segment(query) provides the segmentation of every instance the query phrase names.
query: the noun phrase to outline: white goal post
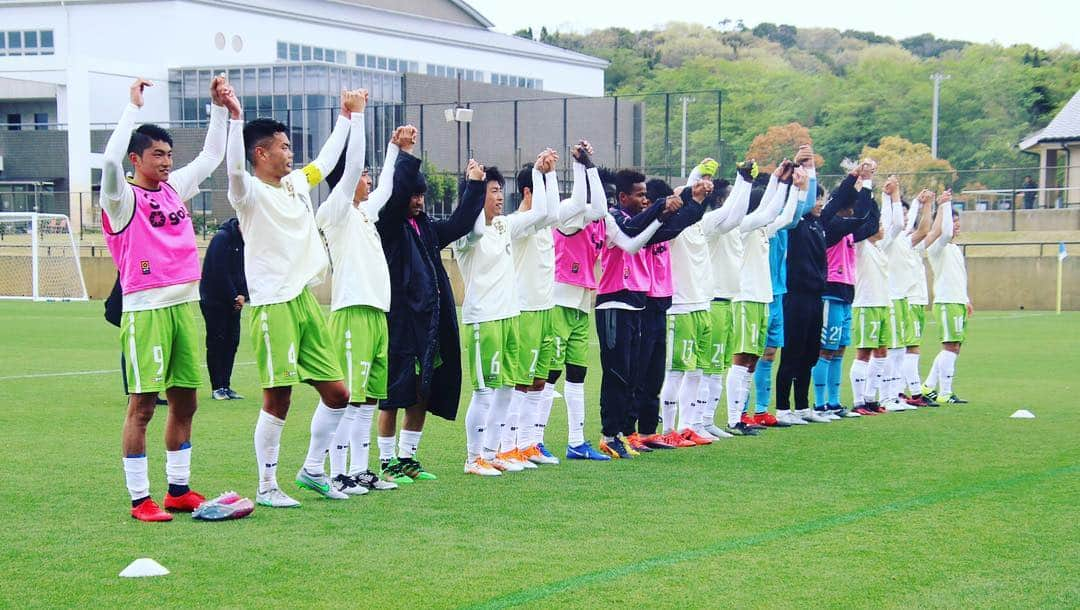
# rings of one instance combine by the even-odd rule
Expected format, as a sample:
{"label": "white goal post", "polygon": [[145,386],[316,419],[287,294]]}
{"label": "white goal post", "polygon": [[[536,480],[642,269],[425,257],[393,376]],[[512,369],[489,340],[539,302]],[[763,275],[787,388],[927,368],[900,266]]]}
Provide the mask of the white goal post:
{"label": "white goal post", "polygon": [[78,245],[71,230],[71,223],[66,215],[26,212],[0,212],[0,299],[16,299],[40,301],[62,301],[87,300],[88,296],[81,267]]}

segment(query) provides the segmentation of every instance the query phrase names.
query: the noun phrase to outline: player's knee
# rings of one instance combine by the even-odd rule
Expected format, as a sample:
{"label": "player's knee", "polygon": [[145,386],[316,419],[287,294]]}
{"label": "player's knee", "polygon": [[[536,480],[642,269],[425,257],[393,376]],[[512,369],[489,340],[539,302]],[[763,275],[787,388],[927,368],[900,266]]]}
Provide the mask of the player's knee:
{"label": "player's knee", "polygon": [[561,370],[551,370],[548,375],[547,382],[551,384],[555,384],[558,380],[561,375]]}
{"label": "player's knee", "polygon": [[586,374],[586,367],[571,364],[567,364],[566,369],[567,381],[573,383],[584,383]]}

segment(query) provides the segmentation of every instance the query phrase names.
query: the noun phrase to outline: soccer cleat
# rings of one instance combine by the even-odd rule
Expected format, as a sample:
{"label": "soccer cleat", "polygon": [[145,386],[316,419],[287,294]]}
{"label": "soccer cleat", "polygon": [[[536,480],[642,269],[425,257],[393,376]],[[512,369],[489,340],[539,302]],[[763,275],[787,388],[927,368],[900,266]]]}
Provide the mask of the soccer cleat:
{"label": "soccer cleat", "polygon": [[679,432],[673,430],[662,436],[663,441],[674,447],[681,448],[696,447],[697,444],[681,436]]}
{"label": "soccer cleat", "polygon": [[681,437],[697,446],[711,445],[713,441],[699,434],[693,429],[688,427],[679,432]]}
{"label": "soccer cleat", "polygon": [[641,441],[651,449],[658,450],[674,449],[675,447],[666,442],[663,436],[659,434],[652,434],[641,437]]}
{"label": "soccer cleat", "polygon": [[502,472],[521,472],[525,470],[524,466],[517,462],[504,459],[497,456],[493,459],[488,461],[491,466]]}
{"label": "soccer cleat", "polygon": [[501,476],[502,472],[490,463],[480,457],[473,461],[468,461],[465,463],[464,472],[466,474],[473,474],[481,476]]}
{"label": "soccer cleat", "polygon": [[754,418],[754,422],[758,425],[766,427],[790,427],[792,424],[781,421],[770,413],[767,412],[763,413],[755,414]]}
{"label": "soccer cleat", "polygon": [[887,399],[881,406],[885,411],[890,412],[897,412],[904,411],[908,410],[906,405],[902,403],[899,399]]}
{"label": "soccer cleat", "polygon": [[870,416],[875,415],[878,413],[870,411],[867,407],[859,405],[855,407],[851,412],[861,416]]}
{"label": "soccer cleat", "polygon": [[947,404],[969,404],[969,401],[963,399],[954,393],[947,398],[943,401]]}
{"label": "soccer cleat", "polygon": [[789,426],[804,425],[808,425],[808,422],[795,413],[790,410],[782,410],[778,409],[776,419],[780,422],[784,422]]}
{"label": "soccer cleat", "polygon": [[225,390],[230,400],[240,400],[244,398],[242,395],[240,395],[230,388],[226,387]]}
{"label": "soccer cleat", "polygon": [[764,426],[757,424],[754,418],[754,416],[747,412],[744,412],[741,417],[740,421],[749,427],[760,430],[764,428]]}
{"label": "soccer cleat", "polygon": [[351,476],[357,485],[364,487],[370,491],[381,490],[388,490],[397,489],[398,485],[394,482],[382,480],[373,472],[368,470]]}
{"label": "soccer cleat", "polygon": [[496,454],[496,459],[515,466],[510,470],[515,472],[538,467],[537,466],[520,457],[516,449]]}
{"label": "soccer cleat", "polygon": [[635,432],[625,439],[626,444],[633,450],[631,453],[635,452],[639,454],[652,452],[654,450],[643,442],[643,438],[639,434]]}
{"label": "soccer cleat", "polygon": [[213,390],[212,395],[213,400],[229,400],[230,398],[228,392],[226,388],[221,388]]}
{"label": "soccer cleat", "polygon": [[597,451],[587,441],[579,445],[567,447],[566,455],[566,459],[581,460],[608,461],[612,458]]}
{"label": "soccer cleat", "polygon": [[308,472],[305,468],[301,468],[298,472],[295,481],[298,488],[311,490],[327,498],[336,500],[349,499],[347,495],[335,489],[328,477],[324,474],[316,474]]}
{"label": "soccer cleat", "polygon": [[878,403],[867,404],[867,409],[879,414],[886,413],[887,411],[884,406]]}
{"label": "soccer cleat", "polygon": [[924,397],[920,394],[916,394],[916,395],[904,397],[903,400],[908,404],[916,407],[929,406],[926,401]]}
{"label": "soccer cleat", "polygon": [[622,440],[618,437],[614,437],[611,441],[602,440],[600,444],[600,451],[613,459],[632,459],[631,454],[627,450]]}
{"label": "soccer cleat", "polygon": [[756,436],[760,434],[758,430],[749,426],[741,421],[732,426],[728,426],[727,432],[735,436]]}
{"label": "soccer cleat", "polygon": [[259,505],[278,508],[284,508],[299,507],[301,503],[286,494],[278,488],[274,487],[264,492],[261,491],[256,494],[256,503]]}
{"label": "soccer cleat", "polygon": [[924,385],[922,388],[922,394],[928,401],[933,402],[937,401],[939,396],[937,390]]}
{"label": "soccer cleat", "polygon": [[755,160],[751,159],[752,160],[747,160],[737,164],[736,167],[738,173],[747,183],[752,183],[759,173],[759,168]]}
{"label": "soccer cleat", "polygon": [[192,519],[208,521],[217,521],[237,519],[250,515],[254,510],[255,506],[250,499],[241,497],[236,492],[227,492],[211,500],[203,502],[192,514]]}
{"label": "soccer cleat", "polygon": [[193,512],[202,503],[206,501],[205,497],[196,492],[190,490],[179,496],[173,496],[167,493],[164,500],[164,508],[169,511],[186,512]]}
{"label": "soccer cleat", "polygon": [[543,443],[537,443],[534,447],[546,458],[546,462],[543,463],[552,464],[558,464],[560,463],[559,459],[550,452]]}
{"label": "soccer cleat", "polygon": [[620,435],[620,440],[622,441],[623,447],[626,452],[630,458],[638,457],[642,454],[632,447],[628,439]]}
{"label": "soccer cleat", "polygon": [[526,450],[519,448],[515,448],[513,452],[517,460],[523,464],[526,469],[537,469],[538,465],[529,459],[529,458],[526,454]]}
{"label": "soccer cleat", "polygon": [[847,411],[842,406],[826,407],[818,407],[813,407],[813,411],[818,414],[831,420],[837,420],[842,419]]}
{"label": "soccer cleat", "polygon": [[403,471],[401,461],[395,457],[382,465],[380,476],[382,480],[394,483],[399,485],[406,484],[410,484],[414,483],[414,479],[409,476]]}
{"label": "soccer cleat", "polygon": [[529,462],[540,465],[553,464],[558,464],[558,460],[552,456],[545,456],[537,445],[534,445],[523,451],[523,454]]}
{"label": "soccer cleat", "polygon": [[728,438],[732,438],[732,435],[715,425],[715,423],[707,423],[702,426],[702,429],[713,437],[718,440]]}
{"label": "soccer cleat", "polygon": [[173,520],[173,516],[164,510],[149,497],[131,509],[131,516],[137,520],[147,522],[164,522]]}
{"label": "soccer cleat", "polygon": [[425,470],[422,466],[419,461],[414,458],[399,458],[402,470],[407,476],[414,480],[437,480],[437,476]]}
{"label": "soccer cleat", "polygon": [[336,475],[331,482],[336,491],[349,495],[365,495],[369,490],[365,487],[358,484],[355,479],[347,475]]}
{"label": "soccer cleat", "polygon": [[807,423],[829,423],[833,420],[817,412],[813,409],[807,408],[796,412],[796,415]]}

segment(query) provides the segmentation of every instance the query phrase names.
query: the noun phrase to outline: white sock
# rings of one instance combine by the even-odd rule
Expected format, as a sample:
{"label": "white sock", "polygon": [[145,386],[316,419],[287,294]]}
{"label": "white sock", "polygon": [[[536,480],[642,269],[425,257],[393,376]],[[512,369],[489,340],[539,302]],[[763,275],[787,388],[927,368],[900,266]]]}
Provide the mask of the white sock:
{"label": "white sock", "polygon": [[345,474],[347,467],[347,461],[351,436],[351,430],[354,423],[358,408],[350,404],[345,409],[337,428],[332,436],[329,453],[330,471],[330,477],[334,477]]}
{"label": "white sock", "polygon": [[486,389],[475,390],[472,395],[465,419],[468,460],[472,462],[481,457],[483,450],[485,430],[488,414],[493,398],[493,391]]}
{"label": "white sock", "polygon": [[722,374],[710,375],[705,377],[699,387],[699,400],[703,402],[702,409],[702,423],[705,425],[715,425],[715,413],[723,391],[724,383],[724,375]]}
{"label": "white sock", "polygon": [[661,403],[661,411],[662,429],[665,434],[674,430],[676,425],[676,413],[679,406],[679,397],[683,382],[685,373],[682,371],[667,371],[660,395]]}
{"label": "white sock", "polygon": [[539,411],[537,415],[536,424],[534,431],[534,443],[539,444],[544,444],[545,440],[546,425],[549,421],[554,399],[554,385],[546,382],[539,403]]}
{"label": "white sock", "polygon": [[403,429],[399,432],[398,453],[399,459],[408,459],[413,458],[418,450],[418,446],[422,435],[422,431],[414,431]]}
{"label": "white sock", "polygon": [[483,457],[488,460],[494,459],[499,447],[503,428],[505,425],[510,403],[513,395],[513,389],[509,387],[503,387],[494,390],[492,403],[488,413],[483,440]]}
{"label": "white sock", "polygon": [[736,365],[732,365],[728,373],[726,382],[728,417],[728,426],[734,426],[740,421],[741,417],[748,393],[748,389],[744,395],[744,388],[748,388],[748,384],[750,379],[750,374],[746,366]]}
{"label": "white sock", "polygon": [[585,414],[584,383],[575,383],[567,381],[564,385],[564,397],[567,407],[568,429],[568,446],[575,447],[585,443],[584,430]]}
{"label": "white sock", "polygon": [[939,363],[939,358],[936,356],[932,363],[932,366],[925,381],[925,385],[930,388],[938,388],[939,382],[939,371],[938,367]]}
{"label": "white sock", "polygon": [[523,450],[530,448],[536,443],[536,430],[540,427],[539,420],[541,408],[541,404],[544,400],[542,391],[533,391],[526,394],[526,398],[519,415],[517,448]]}
{"label": "white sock", "polygon": [[148,460],[146,455],[134,457],[127,457],[123,458],[123,465],[127,487],[132,500],[138,500],[146,497],[150,495],[150,486],[148,474]]}
{"label": "white sock", "polygon": [[696,425],[700,425],[701,416],[698,407],[698,394],[701,378],[701,370],[694,370],[685,373],[679,395],[680,419],[680,429],[692,428]]}
{"label": "white sock", "polygon": [[[349,474],[354,476],[369,470],[370,435],[376,408],[375,404],[362,404],[356,408],[355,415],[349,435],[350,454],[351,456]],[[355,407],[349,406],[350,411]]]}
{"label": "white sock", "polygon": [[309,473],[314,475],[325,474],[324,461],[332,438],[345,412],[344,408],[333,409],[326,405],[320,400],[311,420],[309,448],[304,464],[304,469]]}
{"label": "white sock", "polygon": [[886,395],[888,399],[896,399],[903,392],[904,386],[902,370],[904,358],[906,352],[906,348],[893,348],[888,350],[887,363],[886,388]]}
{"label": "white sock", "polygon": [[508,410],[506,414],[506,422],[501,431],[499,452],[506,452],[515,449],[517,445],[518,436],[522,427],[522,422],[528,421],[528,414],[526,413],[525,404],[528,398],[528,393],[515,389],[512,392]]}
{"label": "white sock", "polygon": [[260,410],[254,433],[254,442],[259,471],[259,493],[265,492],[278,487],[276,473],[281,437],[285,420],[276,417],[264,411]]}
{"label": "white sock", "polygon": [[864,405],[863,392],[866,384],[868,372],[868,362],[856,359],[852,363],[849,372],[849,379],[851,386],[854,404],[854,407],[860,407]]}
{"label": "white sock", "polygon": [[878,401],[878,394],[881,389],[886,365],[886,359],[871,355],[869,362],[866,381],[863,391],[863,400],[867,403]]}
{"label": "white sock", "polygon": [[190,443],[185,443],[182,449],[175,451],[166,451],[166,470],[167,482],[171,485],[188,485],[190,480],[191,448]]}
{"label": "white sock", "polygon": [[957,354],[943,349],[937,357],[940,386],[940,394],[943,400],[952,395],[952,388],[955,371],[955,366]]}
{"label": "white sock", "polygon": [[387,462],[395,458],[396,440],[395,436],[387,436],[389,437],[377,436],[377,444],[379,449],[380,463]]}
{"label": "white sock", "polygon": [[920,353],[905,353],[903,361],[903,375],[906,380],[908,390],[910,395],[922,394],[920,371],[919,373]]}

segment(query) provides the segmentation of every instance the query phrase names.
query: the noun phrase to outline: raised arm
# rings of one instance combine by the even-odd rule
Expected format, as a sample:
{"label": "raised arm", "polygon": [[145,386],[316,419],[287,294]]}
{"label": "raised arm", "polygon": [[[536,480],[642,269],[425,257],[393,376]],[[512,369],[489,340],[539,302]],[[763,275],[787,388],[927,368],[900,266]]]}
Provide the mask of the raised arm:
{"label": "raised arm", "polygon": [[393,191],[393,182],[397,157],[400,149],[396,143],[392,141],[387,146],[386,153],[375,190],[370,193],[368,199],[360,204],[363,211],[370,218],[377,218],[389,200]]}
{"label": "raised arm", "polygon": [[634,236],[627,235],[619,221],[626,221],[625,217],[609,214],[605,218],[607,248],[616,247],[630,254],[634,254],[650,243],[661,224],[659,220],[654,219]]}
{"label": "raised arm", "polygon": [[228,141],[226,149],[226,162],[228,178],[228,188],[227,199],[234,209],[238,210],[248,203],[252,188],[253,179],[246,170],[245,145],[243,133],[244,123],[243,119],[233,119],[229,121]]}
{"label": "raised arm", "polygon": [[169,183],[183,200],[187,200],[199,193],[199,184],[208,179],[221,163],[226,154],[227,118],[242,119],[242,108],[226,78],[223,74],[214,78],[211,84],[211,98],[212,102],[208,129],[205,138],[203,148],[193,161],[170,175]]}
{"label": "raised arm", "polygon": [[926,242],[926,238],[932,227],[932,209],[933,193],[925,189],[913,203],[909,212],[909,222],[916,222],[915,227],[910,236],[912,247],[918,249],[925,249]]}
{"label": "raised arm", "polygon": [[701,180],[691,188],[683,187],[677,196],[681,202],[682,206],[665,220],[661,214],[662,225],[649,241],[649,244],[660,243],[674,239],[686,229],[700,221],[704,213],[703,201],[712,188],[712,180]]}
{"label": "raised arm", "polygon": [[352,111],[352,106],[355,102],[356,91],[343,91],[341,96],[342,102],[342,107],[332,132],[314,160],[307,164],[303,169],[309,188],[315,188],[335,166],[345,146],[351,126],[350,118]]}
{"label": "raised arm", "polygon": [[607,198],[603,183],[599,176],[598,169],[594,167],[586,170],[588,182],[588,204],[585,211],[585,219],[586,223],[604,218],[608,214],[607,207]]}
{"label": "raised arm", "polygon": [[749,205],[751,185],[740,176],[737,176],[733,187],[725,203],[719,208],[706,212],[703,216],[703,230],[707,235],[727,233],[737,228],[745,216]]}
{"label": "raised arm", "polygon": [[759,206],[754,212],[746,215],[740,224],[740,232],[747,233],[765,226],[777,217],[786,201],[786,190],[777,188],[773,181],[778,182],[778,177],[774,174],[770,179],[772,197],[770,198],[770,188],[767,188]]}
{"label": "raised arm", "polygon": [[545,174],[544,180],[547,197],[546,215],[540,222],[537,228],[546,228],[554,226],[559,223],[559,218],[561,198],[561,190],[558,181],[558,176],[556,171],[553,166],[550,171]]}
{"label": "raised arm", "polygon": [[858,194],[855,188],[855,184],[858,177],[854,174],[849,174],[842,181],[830,194],[827,202],[821,214],[821,223],[827,225],[840,210],[852,207]]}
{"label": "raised arm", "polygon": [[938,206],[937,217],[935,220],[934,227],[926,237],[927,249],[928,252],[935,253],[943,249],[952,239],[953,227],[951,192],[947,190],[941,198]]}
{"label": "raised arm", "polygon": [[547,217],[548,196],[543,173],[535,164],[532,170],[533,191],[532,196],[532,205],[530,209],[525,211],[518,211],[508,216],[507,221],[509,225],[511,239],[516,240],[536,229],[543,224]]}
{"label": "raised arm", "polygon": [[[781,212],[777,217],[766,226],[766,234],[770,238],[776,235],[776,233],[790,226],[797,224],[793,222],[800,198],[800,191],[796,186],[789,186],[787,190],[787,196]],[[801,194],[805,199],[805,191]],[[780,193],[784,193],[781,189]]]}
{"label": "raised arm", "polygon": [[559,204],[558,211],[558,222],[560,227],[578,229],[582,227],[578,226],[570,227],[566,224],[584,224],[581,217],[586,210],[588,185],[585,166],[575,160],[572,166],[573,176],[573,183],[570,197]]}
{"label": "raised arm", "polygon": [[880,211],[877,205],[874,201],[870,189],[864,187],[859,193],[856,205],[856,215],[865,219],[861,225],[852,232],[853,238],[856,243],[864,240],[877,233],[880,228]]}
{"label": "raised arm", "polygon": [[437,238],[438,246],[441,250],[456,240],[464,236],[472,230],[478,216],[483,214],[483,210],[485,198],[485,183],[483,179],[483,167],[474,160],[470,158],[467,170],[468,182],[457,207],[447,220],[432,222]]}
{"label": "raised arm", "polygon": [[125,107],[118,122],[105,147],[101,180],[100,202],[102,207],[115,231],[127,224],[134,210],[134,193],[125,181],[123,162],[130,141],[136,116],[143,103],[143,89],[152,85],[147,81],[138,78],[131,88],[130,94],[131,100]]}

